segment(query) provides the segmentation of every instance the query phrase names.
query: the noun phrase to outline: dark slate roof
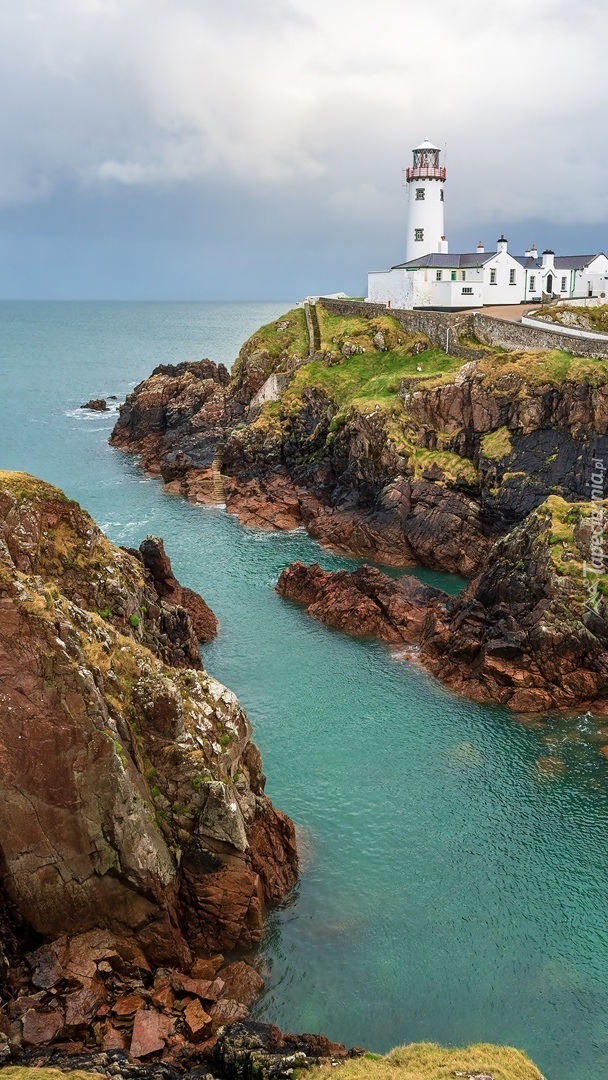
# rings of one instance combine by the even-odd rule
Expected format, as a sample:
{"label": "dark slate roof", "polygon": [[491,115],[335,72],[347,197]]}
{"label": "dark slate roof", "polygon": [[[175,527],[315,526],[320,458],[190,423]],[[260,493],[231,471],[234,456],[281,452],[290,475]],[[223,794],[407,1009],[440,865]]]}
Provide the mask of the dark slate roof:
{"label": "dark slate roof", "polygon": [[494,252],[486,252],[484,253],[454,254],[431,253],[420,258],[391,267],[391,269],[415,269],[427,267],[441,269],[462,269],[482,266],[497,254]]}
{"label": "dark slate roof", "polygon": [[529,256],[522,256],[514,255],[513,257],[524,269],[539,269],[542,264],[542,258],[537,258],[535,259]]}
{"label": "dark slate roof", "polygon": [[[391,269],[413,269],[424,268],[449,269],[461,269],[481,267],[496,255],[496,251],[491,252],[459,254],[452,254],[430,253],[420,258],[392,266]],[[570,270],[583,269],[602,252],[591,255],[577,256],[555,256],[554,263],[556,270]],[[542,269],[542,257],[535,258],[524,256],[512,255],[513,259],[526,269]]]}
{"label": "dark slate roof", "polygon": [[[592,255],[574,256],[556,256],[554,260],[555,268],[563,270],[573,270],[582,269],[589,265],[601,253],[597,253]],[[535,259],[531,257],[513,255],[513,257],[523,267],[527,269],[542,269],[542,257]]]}

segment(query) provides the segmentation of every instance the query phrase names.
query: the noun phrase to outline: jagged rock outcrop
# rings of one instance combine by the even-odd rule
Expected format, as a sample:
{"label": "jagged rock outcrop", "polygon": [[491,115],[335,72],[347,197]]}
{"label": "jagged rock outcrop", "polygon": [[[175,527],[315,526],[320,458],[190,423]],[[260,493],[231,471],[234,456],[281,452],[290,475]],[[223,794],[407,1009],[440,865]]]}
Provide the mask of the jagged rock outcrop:
{"label": "jagged rock outcrop", "polygon": [[[376,319],[337,318],[316,305],[323,344],[310,365],[300,310],[257,332],[242,349],[232,377],[208,361],[158,369],[126,401],[111,439],[114,445],[141,453],[144,467],[160,473],[168,486],[195,501],[221,501],[246,524],[283,529],[303,526],[325,545],[397,566],[422,564],[472,577],[478,573],[493,542],[554,493],[570,501],[587,498],[592,457],[608,457],[608,376],[600,362],[568,359],[565,354],[492,352],[486,349],[456,348],[477,358],[464,363],[455,356],[437,358],[422,334],[408,332],[388,316]],[[377,370],[381,373],[377,399],[373,393]],[[390,379],[392,370],[409,371],[404,377]],[[353,377],[345,366],[364,364]]]}
{"label": "jagged rock outcrop", "polygon": [[394,580],[370,567],[332,573],[296,562],[281,574],[277,588],[283,596],[304,604],[311,617],[351,634],[376,636],[393,644],[416,645],[416,657],[443,682],[477,700],[504,703],[517,710],[530,711],[591,705],[604,710],[608,704],[608,575],[592,571],[594,518],[600,511],[590,504],[570,504],[553,495],[521,524],[496,543],[480,573],[461,594],[454,598],[406,577]]}
{"label": "jagged rock outcrop", "polygon": [[145,563],[163,567],[162,581],[178,590],[160,544],[150,541],[139,558],[112,546],[86,513],[55,489],[23,474],[0,473],[0,884],[26,926],[44,936],[103,928],[136,941],[151,963],[187,964],[194,953],[250,947],[262,938],[264,904],[285,898],[295,881],[297,860],[292,823],[264,796],[264,778],[248,720],[233,694],[201,669],[196,636],[188,612],[159,594],[162,579],[147,572]]}
{"label": "jagged rock outcrop", "polygon": [[215,615],[199,594],[179,583],[173,573],[170,561],[164,549],[163,541],[153,537],[147,537],[133,554],[141,559],[151,578],[158,597],[171,605],[184,608],[188,613],[198,641],[204,643],[211,641],[217,635],[218,621]]}
{"label": "jagged rock outcrop", "polygon": [[[83,1053],[84,1047],[72,1046],[69,1056],[59,1047],[52,1053],[48,1049],[30,1048],[22,1060],[31,1068],[58,1067],[73,1075],[75,1069],[90,1071],[102,1076],[123,1077],[127,1080],[176,1080],[185,1075],[195,1080],[246,1080],[277,1080],[317,1068],[321,1065],[334,1066],[342,1064],[348,1059],[362,1056],[364,1051],[358,1048],[348,1051],[342,1044],[334,1043],[322,1035],[306,1034],[285,1034],[273,1025],[243,1019],[224,1026],[217,1039],[206,1040],[190,1048],[190,1055],[169,1056],[166,1051],[152,1051],[141,1059],[134,1055],[127,1057],[122,1047],[108,1047],[96,1053]],[[147,1028],[152,1034],[151,1040],[146,1036],[141,1048],[148,1049],[154,1042],[159,1023],[145,1018],[166,1017],[147,1008],[141,1002],[135,1013],[135,1027],[143,1033]],[[174,1043],[181,1037],[177,1033],[165,1034],[166,1025],[161,1024],[157,1044]]]}
{"label": "jagged rock outcrop", "polygon": [[421,638],[431,606],[437,605],[444,612],[448,598],[442,591],[423,584],[414,576],[391,578],[375,568],[365,565],[352,572],[344,571],[330,572],[322,570],[318,563],[308,566],[296,561],[281,573],[276,590],[282,595],[305,606],[309,615],[334,628],[357,637],[376,637],[393,644],[417,643]]}
{"label": "jagged rock outcrop", "polygon": [[231,417],[227,393],[230,376],[224,365],[203,360],[175,365],[161,365],[155,368],[150,378],[139,384],[121,407],[119,417],[110,440],[113,446],[140,453],[143,467],[153,474],[161,474],[165,482],[177,488],[191,479],[210,500],[213,495],[211,467],[219,442],[223,439]]}

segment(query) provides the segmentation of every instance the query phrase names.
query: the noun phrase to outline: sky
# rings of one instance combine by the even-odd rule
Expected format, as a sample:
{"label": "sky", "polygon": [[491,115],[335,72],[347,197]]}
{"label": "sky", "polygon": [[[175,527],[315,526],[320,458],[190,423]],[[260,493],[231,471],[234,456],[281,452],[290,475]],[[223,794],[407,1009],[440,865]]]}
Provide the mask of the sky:
{"label": "sky", "polygon": [[532,244],[574,254],[608,251],[608,80],[606,76],[607,0],[250,0],[0,0],[0,299],[294,299],[324,291],[363,295],[368,269],[384,269],[405,258],[405,194],[401,170],[411,163],[411,149],[427,136],[446,151],[446,229],[451,251],[471,251],[481,239],[489,251],[502,231],[517,253]]}

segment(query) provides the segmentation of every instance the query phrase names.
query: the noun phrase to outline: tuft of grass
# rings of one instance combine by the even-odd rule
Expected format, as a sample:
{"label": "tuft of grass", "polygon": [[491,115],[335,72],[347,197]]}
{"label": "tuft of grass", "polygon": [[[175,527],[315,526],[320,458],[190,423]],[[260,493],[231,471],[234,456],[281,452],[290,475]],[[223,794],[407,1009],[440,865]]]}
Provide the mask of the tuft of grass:
{"label": "tuft of grass", "polygon": [[483,437],[481,441],[481,450],[483,458],[499,461],[503,460],[511,454],[512,448],[511,435],[507,428],[503,426]]}
{"label": "tuft of grass", "polygon": [[232,371],[233,378],[238,381],[244,368],[259,367],[267,374],[281,367],[280,361],[286,361],[295,356],[304,360],[309,354],[309,343],[305,312],[303,308],[297,308],[289,311],[273,322],[260,327],[243,345]]}
{"label": "tuft of grass", "polygon": [[[513,1048],[495,1046],[488,1044],[478,1044],[462,1049],[446,1049],[432,1043],[418,1043],[393,1049],[386,1057],[378,1059],[375,1055],[369,1055],[344,1063],[339,1070],[340,1080],[446,1080],[460,1074],[465,1076],[482,1074],[491,1076],[493,1080],[544,1080],[540,1071],[525,1054]],[[336,1070],[330,1065],[312,1071],[311,1077],[335,1076]]]}
{"label": "tuft of grass", "polygon": [[543,307],[532,313],[542,327],[542,322],[549,322],[567,327],[572,325],[570,318],[573,315],[577,316],[577,324],[578,328],[591,330],[595,332],[608,333],[608,304],[595,307],[588,307],[581,305],[569,305],[556,307]]}
{"label": "tuft of grass", "polygon": [[471,485],[478,485],[477,471],[471,461],[451,451],[434,451],[412,446],[410,453],[410,459],[414,469],[414,475],[417,476],[427,472],[435,466],[440,470],[446,481],[465,483]]}
{"label": "tuft of grass", "polygon": [[[508,375],[518,376],[523,382],[533,386],[548,384],[558,385],[566,381],[571,381],[598,386],[608,383],[608,367],[605,361],[588,358],[574,357],[570,353],[560,350],[549,351],[519,351],[498,353],[479,361],[479,370],[484,373],[483,385],[488,389],[495,388],[499,380]],[[512,393],[514,388],[510,386],[505,391]]]}
{"label": "tuft of grass", "polygon": [[7,470],[0,470],[0,486],[10,492],[19,502],[26,501],[52,501],[74,506],[78,505],[69,499],[61,490],[27,473]]}

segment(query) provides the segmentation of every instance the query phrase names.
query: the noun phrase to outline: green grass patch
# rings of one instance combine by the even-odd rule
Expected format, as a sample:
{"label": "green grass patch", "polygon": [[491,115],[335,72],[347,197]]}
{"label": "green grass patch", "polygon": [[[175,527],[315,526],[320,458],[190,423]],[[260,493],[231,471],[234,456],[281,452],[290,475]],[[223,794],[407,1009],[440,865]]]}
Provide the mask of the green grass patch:
{"label": "green grass patch", "polygon": [[[487,359],[482,359],[479,363],[479,369],[485,376],[483,383],[488,389],[495,387],[498,381],[507,375],[515,375],[531,386],[547,384],[558,385],[566,380],[599,386],[608,383],[608,366],[604,360],[576,357],[567,352],[559,350],[551,351],[527,351],[498,353]],[[513,393],[513,386],[506,391]]]}
{"label": "green grass patch", "polygon": [[299,368],[282,398],[283,411],[290,411],[300,405],[302,391],[308,387],[319,387],[335,402],[339,413],[344,413],[351,405],[363,412],[371,411],[377,406],[403,413],[403,405],[397,393],[404,378],[424,379],[445,372],[456,370],[461,362],[437,349],[428,349],[418,355],[407,354],[405,348],[381,352],[376,350],[342,359],[340,363],[328,366],[320,362],[314,361]]}
{"label": "green grass patch", "polygon": [[503,426],[483,437],[481,441],[481,450],[483,458],[499,461],[503,460],[511,454],[512,448],[511,435],[507,428]]}
{"label": "green grass patch", "polygon": [[343,345],[348,342],[375,354],[379,351],[373,340],[381,332],[387,351],[399,351],[410,355],[417,347],[421,350],[430,343],[425,335],[406,330],[394,317],[387,314],[370,318],[365,315],[344,315],[331,313],[319,302],[315,307],[321,338],[321,349],[339,359],[342,355],[341,350]]}
{"label": "green grass patch", "polygon": [[303,308],[294,308],[273,322],[265,325],[256,331],[243,347],[242,353],[250,355],[256,351],[263,351],[273,358],[296,355],[302,358],[307,358],[309,350],[309,343],[305,312]]}
{"label": "green grass patch", "polygon": [[78,505],[72,500],[68,499],[66,495],[59,489],[24,472],[0,470],[0,488],[4,489],[14,496],[19,502],[26,501],[55,501],[70,505]]}
{"label": "green grass patch", "polygon": [[411,462],[414,469],[414,475],[418,476],[433,471],[439,470],[446,481],[465,483],[469,485],[478,485],[478,473],[470,460],[450,451],[433,451],[417,447],[413,447],[410,452]]}
{"label": "green grass patch", "polygon": [[590,584],[596,585],[599,592],[608,596],[608,574],[594,571],[588,553],[586,557],[588,563],[585,576],[583,565],[584,556],[575,536],[576,529],[587,524],[591,526],[591,514],[602,507],[607,522],[608,520],[608,500],[596,505],[589,502],[569,503],[559,496],[551,494],[538,509],[537,514],[545,517],[547,531],[545,535],[549,545],[551,559],[559,575],[579,580],[582,588],[588,590]]}

